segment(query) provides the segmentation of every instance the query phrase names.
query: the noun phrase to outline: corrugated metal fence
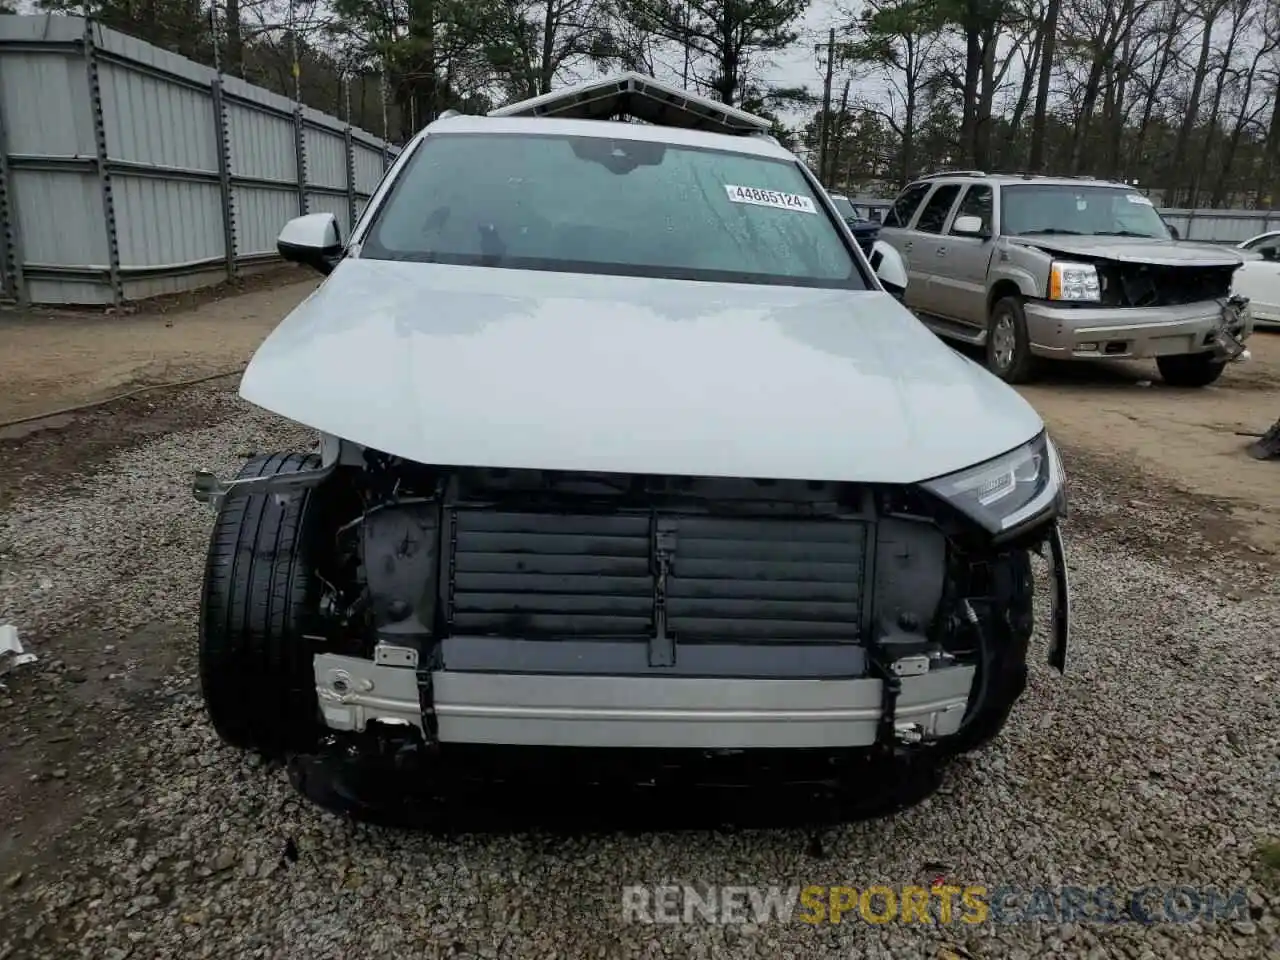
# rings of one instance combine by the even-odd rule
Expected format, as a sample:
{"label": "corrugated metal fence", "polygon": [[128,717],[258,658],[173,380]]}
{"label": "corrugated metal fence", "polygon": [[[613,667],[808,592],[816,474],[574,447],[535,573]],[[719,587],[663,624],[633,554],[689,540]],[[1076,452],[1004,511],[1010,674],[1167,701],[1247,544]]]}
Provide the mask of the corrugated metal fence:
{"label": "corrugated metal fence", "polygon": [[[275,257],[275,239],[284,222],[299,213],[331,211],[348,233],[397,150],[386,142],[333,117],[78,17],[0,15],[0,299],[49,304],[110,304],[203,286]],[[1162,213],[1187,239],[1231,244],[1280,226],[1277,211],[1163,209]]]}
{"label": "corrugated metal fence", "polygon": [[1160,213],[1166,221],[1177,229],[1183,239],[1234,245],[1263,233],[1280,230],[1280,212],[1273,210],[1181,209],[1161,209]]}
{"label": "corrugated metal fence", "polygon": [[235,276],[237,272],[276,257],[275,240],[285,221],[301,213],[331,211],[347,233],[398,150],[386,142],[335,118],[81,18],[54,16],[0,16],[0,295],[14,301],[49,304],[110,304],[189,289]]}

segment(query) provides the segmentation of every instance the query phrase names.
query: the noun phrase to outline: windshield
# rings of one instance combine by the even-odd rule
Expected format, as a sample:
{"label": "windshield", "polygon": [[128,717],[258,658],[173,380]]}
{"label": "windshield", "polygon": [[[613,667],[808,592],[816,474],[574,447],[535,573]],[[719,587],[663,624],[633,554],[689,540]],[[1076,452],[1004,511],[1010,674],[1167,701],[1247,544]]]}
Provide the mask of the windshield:
{"label": "windshield", "polygon": [[858,213],[848,199],[842,196],[832,196],[833,204],[842,218],[858,218]]}
{"label": "windshield", "polygon": [[538,134],[429,134],[410,159],[376,218],[360,252],[363,257],[528,269],[684,279],[866,289],[855,260],[796,163],[725,151],[632,140]]}
{"label": "windshield", "polygon": [[1070,184],[1013,184],[1003,186],[1001,194],[1002,232],[1007,235],[1047,233],[1172,239],[1169,230],[1149,199],[1136,191],[1119,187]]}

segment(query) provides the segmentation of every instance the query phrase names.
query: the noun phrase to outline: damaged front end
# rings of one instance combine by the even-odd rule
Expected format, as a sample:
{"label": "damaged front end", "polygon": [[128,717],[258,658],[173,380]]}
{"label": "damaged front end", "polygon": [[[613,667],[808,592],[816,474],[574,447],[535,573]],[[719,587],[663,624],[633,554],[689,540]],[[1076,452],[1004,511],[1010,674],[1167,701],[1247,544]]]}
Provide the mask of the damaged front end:
{"label": "damaged front end", "polygon": [[[1052,259],[1051,276],[1059,278],[1061,269],[1077,268],[1077,275],[1087,277],[1084,287],[1065,297],[1050,290],[1050,300],[1056,305],[1106,313],[1108,321],[1091,323],[1085,315],[1080,318],[1087,330],[1088,350],[1072,349],[1075,354],[1098,352],[1103,356],[1161,355],[1168,353],[1206,354],[1213,363],[1242,362],[1250,357],[1245,342],[1254,329],[1250,299],[1232,292],[1233,275],[1240,265],[1236,258],[1208,252],[1162,260],[1168,253],[1162,245],[1125,242],[1116,247],[1097,238],[1081,238],[1065,244],[1057,237],[1053,243],[1022,240]],[[1134,354],[1131,340],[1142,330],[1152,345],[1143,353]]]}
{"label": "damaged front end", "polygon": [[911,486],[440,467],[414,463],[326,438],[318,468],[226,486],[203,474],[196,486],[202,500],[248,496],[319,498],[324,508],[309,512],[321,550],[322,599],[293,639],[311,652],[320,736],[333,744],[438,750],[490,746],[716,753],[785,748],[800,751],[954,752],[979,746],[997,733],[1025,685],[1027,645],[1033,629],[1031,552],[1047,550],[1053,610],[1049,663],[1064,671],[1069,630],[1068,582],[1058,521],[1064,506],[1062,465],[1044,434],[1017,450],[957,474]]}

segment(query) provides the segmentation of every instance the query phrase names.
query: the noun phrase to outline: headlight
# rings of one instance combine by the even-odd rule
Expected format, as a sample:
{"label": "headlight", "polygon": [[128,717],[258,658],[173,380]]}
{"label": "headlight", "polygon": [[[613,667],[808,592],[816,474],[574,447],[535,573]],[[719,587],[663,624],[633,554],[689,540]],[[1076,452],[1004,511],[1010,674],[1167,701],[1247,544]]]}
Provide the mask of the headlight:
{"label": "headlight", "polygon": [[1086,302],[1095,302],[1100,300],[1100,284],[1096,268],[1093,264],[1065,262],[1058,261],[1051,265],[1049,284],[1049,299]]}
{"label": "headlight", "polygon": [[946,501],[994,534],[1000,534],[1042,514],[1061,512],[1065,504],[1065,477],[1058,451],[1043,431],[1030,442],[992,460],[922,484],[925,489]]}

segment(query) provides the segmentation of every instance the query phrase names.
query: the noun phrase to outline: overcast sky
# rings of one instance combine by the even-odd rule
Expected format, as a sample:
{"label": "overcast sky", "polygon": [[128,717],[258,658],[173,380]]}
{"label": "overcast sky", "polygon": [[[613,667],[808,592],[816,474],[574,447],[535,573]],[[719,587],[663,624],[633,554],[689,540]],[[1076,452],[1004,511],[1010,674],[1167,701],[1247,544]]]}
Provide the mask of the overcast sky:
{"label": "overcast sky", "polygon": [[[839,7],[856,10],[861,6],[860,0],[811,0],[810,7],[796,28],[800,35],[796,43],[791,49],[773,54],[768,65],[762,64],[755,69],[756,79],[768,87],[807,87],[817,95],[821,94],[824,79],[814,47],[818,44],[825,45],[829,28],[841,28],[847,21],[847,16],[840,13]],[[37,13],[34,0],[18,0],[15,5],[20,12]],[[786,118],[795,121],[808,116],[809,110],[794,111]],[[838,96],[843,80],[837,77],[834,95]]]}
{"label": "overcast sky", "polygon": [[[832,27],[841,28],[844,19],[838,11],[836,0],[813,0],[810,7],[798,28],[800,38],[792,50],[777,54],[774,58],[776,65],[761,71],[763,80],[771,86],[807,86],[816,93],[821,91],[824,75],[819,72],[819,62],[814,50],[814,44],[826,44],[828,30]],[[845,0],[841,5],[847,8],[857,0]]]}

